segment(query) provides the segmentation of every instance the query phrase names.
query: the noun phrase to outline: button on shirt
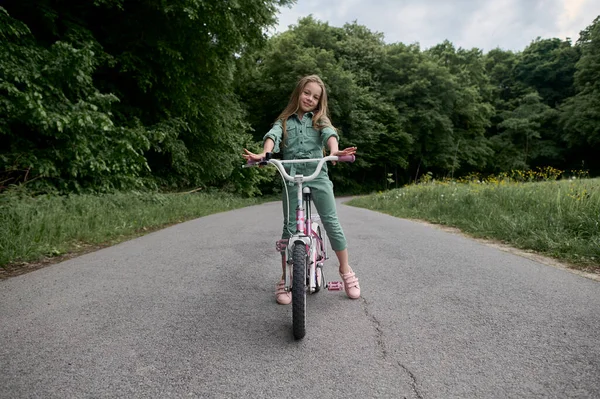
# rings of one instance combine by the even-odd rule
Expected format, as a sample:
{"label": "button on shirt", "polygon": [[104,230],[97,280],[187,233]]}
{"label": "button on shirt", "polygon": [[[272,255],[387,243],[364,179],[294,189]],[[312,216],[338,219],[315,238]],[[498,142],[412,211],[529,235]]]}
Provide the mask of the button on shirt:
{"label": "button on shirt", "polygon": [[[275,142],[273,152],[282,152],[284,160],[298,159],[323,158],[323,149],[326,145],[329,138],[333,136],[339,140],[339,136],[332,127],[326,127],[320,130],[313,126],[313,112],[305,113],[302,119],[299,119],[297,114],[291,115],[286,122],[286,127],[287,139],[282,147],[283,134],[282,121],[276,121],[271,130],[264,136],[263,140],[270,138]],[[301,164],[296,164],[294,169],[299,173],[306,175],[312,173],[316,167],[316,163],[303,165]],[[324,173],[328,172],[325,164],[323,168]],[[289,173],[291,168],[287,168]]]}

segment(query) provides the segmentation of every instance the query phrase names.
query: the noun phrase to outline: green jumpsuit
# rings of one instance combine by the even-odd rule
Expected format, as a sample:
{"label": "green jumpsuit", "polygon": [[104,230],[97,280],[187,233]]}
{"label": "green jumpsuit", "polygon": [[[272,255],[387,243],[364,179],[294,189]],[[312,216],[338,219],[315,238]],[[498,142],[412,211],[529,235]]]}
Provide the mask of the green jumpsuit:
{"label": "green jumpsuit", "polygon": [[[286,122],[287,139],[285,145],[281,147],[281,143],[283,139],[282,121],[277,121],[269,132],[264,136],[264,140],[271,138],[275,144],[273,152],[279,152],[282,147],[283,160],[298,159],[323,158],[323,150],[329,138],[333,136],[339,140],[339,136],[332,127],[325,127],[319,131],[313,127],[312,117],[314,113],[308,112],[300,120],[296,114],[290,116]],[[327,174],[327,165],[325,164],[316,179],[302,185],[311,188],[313,202],[324,226],[332,247],[336,251],[347,249],[347,243],[342,229],[337,217],[337,213],[332,183]],[[295,213],[297,193],[297,187],[291,182],[287,182],[287,193],[283,189],[283,206],[284,222],[282,238],[289,238],[296,230]],[[285,166],[286,170],[290,175],[301,174],[305,176],[312,174],[316,170],[317,162],[304,164],[289,164]]]}

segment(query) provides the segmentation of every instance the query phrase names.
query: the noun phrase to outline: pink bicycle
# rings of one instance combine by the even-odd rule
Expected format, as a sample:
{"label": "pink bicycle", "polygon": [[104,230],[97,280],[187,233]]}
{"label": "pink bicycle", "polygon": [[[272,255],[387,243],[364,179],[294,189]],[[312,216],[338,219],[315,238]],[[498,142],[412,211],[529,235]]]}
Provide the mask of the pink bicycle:
{"label": "pink bicycle", "polygon": [[[343,283],[339,281],[333,281],[326,284],[323,273],[323,262],[328,259],[326,239],[322,232],[321,226],[316,222],[319,218],[311,214],[311,191],[309,187],[303,187],[303,183],[310,182],[317,177],[325,163],[329,161],[340,162],[353,162],[355,159],[354,155],[342,156],[328,156],[323,158],[291,160],[277,160],[272,158],[269,152],[262,161],[248,161],[244,167],[273,164],[286,181],[294,182],[298,189],[296,213],[296,232],[292,234],[290,238],[277,241],[276,248],[281,254],[282,259],[286,266],[285,277],[285,290],[292,293],[292,316],[293,334],[296,339],[302,339],[306,333],[306,294],[318,293],[324,286],[329,290],[338,291],[343,289]],[[308,163],[311,162],[318,162],[315,172],[308,176],[297,174],[293,176],[289,175],[284,168],[284,164],[299,163]],[[289,202],[288,204],[288,221],[289,217]]]}

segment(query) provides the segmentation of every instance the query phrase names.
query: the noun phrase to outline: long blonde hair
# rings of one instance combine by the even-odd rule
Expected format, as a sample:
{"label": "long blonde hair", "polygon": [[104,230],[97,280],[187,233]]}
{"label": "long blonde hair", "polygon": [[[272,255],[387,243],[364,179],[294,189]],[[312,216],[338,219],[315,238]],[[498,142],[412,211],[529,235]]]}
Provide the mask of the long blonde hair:
{"label": "long blonde hair", "polygon": [[329,116],[327,97],[325,85],[318,75],[309,75],[300,79],[291,95],[287,106],[286,107],[277,118],[276,121],[281,121],[283,132],[283,144],[284,146],[287,139],[286,125],[287,119],[298,111],[299,107],[299,98],[305,86],[309,83],[313,82],[318,84],[321,88],[322,92],[317,105],[313,113],[312,121],[314,127],[320,130],[326,127],[330,127],[334,128],[330,121]]}

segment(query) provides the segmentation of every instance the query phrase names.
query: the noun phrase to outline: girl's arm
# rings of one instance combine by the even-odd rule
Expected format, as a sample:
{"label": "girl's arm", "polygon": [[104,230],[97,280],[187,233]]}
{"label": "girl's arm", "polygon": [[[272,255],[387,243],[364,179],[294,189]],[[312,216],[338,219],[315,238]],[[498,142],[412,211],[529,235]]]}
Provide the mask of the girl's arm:
{"label": "girl's arm", "polygon": [[357,147],[350,147],[346,148],[343,150],[339,150],[338,143],[338,141],[336,137],[333,136],[328,139],[327,144],[328,147],[330,152],[330,155],[338,156],[347,155],[352,155],[356,153],[356,151]]}

